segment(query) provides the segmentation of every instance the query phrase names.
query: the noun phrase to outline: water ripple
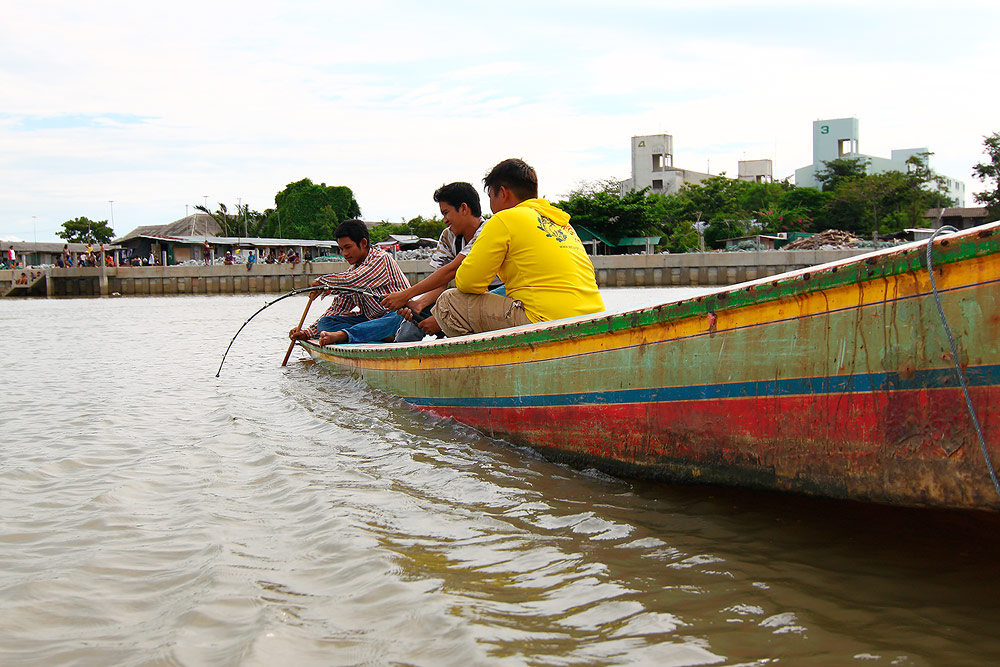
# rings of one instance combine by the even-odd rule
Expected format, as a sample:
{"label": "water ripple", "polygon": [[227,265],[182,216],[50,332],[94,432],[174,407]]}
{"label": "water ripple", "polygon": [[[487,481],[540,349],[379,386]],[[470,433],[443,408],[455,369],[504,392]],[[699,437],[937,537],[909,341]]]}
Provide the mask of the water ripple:
{"label": "water ripple", "polygon": [[[294,357],[287,368],[278,367],[293,310],[268,309],[239,337],[220,379],[213,375],[236,326],[265,300],[261,297],[0,302],[0,355],[10,360],[8,381],[17,391],[0,394],[4,438],[0,445],[0,653],[1,664],[304,665],[409,664],[431,665],[726,664],[844,664],[859,661],[893,664],[990,664],[1000,656],[994,627],[998,522],[716,489],[654,486],[548,463],[530,450],[491,440],[466,427],[413,410],[358,383],[349,375]],[[25,323],[62,318],[84,323],[71,347],[37,355]]]}

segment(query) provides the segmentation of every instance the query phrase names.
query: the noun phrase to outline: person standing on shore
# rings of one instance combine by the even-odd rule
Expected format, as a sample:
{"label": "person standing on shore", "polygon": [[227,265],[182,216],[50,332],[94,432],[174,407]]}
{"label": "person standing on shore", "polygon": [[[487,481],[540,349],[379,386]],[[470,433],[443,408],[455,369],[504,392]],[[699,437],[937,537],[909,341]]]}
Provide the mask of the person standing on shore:
{"label": "person standing on shore", "polygon": [[[538,186],[536,171],[520,159],[507,159],[496,165],[483,180],[494,216],[484,225],[476,243],[458,269],[455,277],[457,288],[443,293],[432,311],[443,330],[450,337],[600,312],[605,306],[596,283],[594,268],[577,234],[569,224],[570,216],[537,196]],[[497,274],[505,284],[506,296],[486,292],[490,283]]]}

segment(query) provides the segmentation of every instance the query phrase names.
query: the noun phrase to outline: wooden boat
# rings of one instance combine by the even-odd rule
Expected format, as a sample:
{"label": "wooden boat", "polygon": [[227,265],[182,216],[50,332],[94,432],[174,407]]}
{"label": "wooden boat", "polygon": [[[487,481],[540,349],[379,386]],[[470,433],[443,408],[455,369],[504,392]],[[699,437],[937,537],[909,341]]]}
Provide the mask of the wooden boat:
{"label": "wooden boat", "polygon": [[[699,297],[626,312],[606,313],[427,343],[319,346],[314,342],[302,344],[315,360],[347,368],[366,383],[417,408],[451,418],[508,441],[529,445],[548,457],[592,465],[618,474],[791,491],[896,504],[999,510],[1000,496],[992,476],[991,460],[1000,460],[1000,222],[934,239],[931,259],[944,318],[939,315],[926,262],[927,242],[919,242],[714,291]],[[951,326],[973,409],[984,435],[981,445],[953,358],[944,322]]]}

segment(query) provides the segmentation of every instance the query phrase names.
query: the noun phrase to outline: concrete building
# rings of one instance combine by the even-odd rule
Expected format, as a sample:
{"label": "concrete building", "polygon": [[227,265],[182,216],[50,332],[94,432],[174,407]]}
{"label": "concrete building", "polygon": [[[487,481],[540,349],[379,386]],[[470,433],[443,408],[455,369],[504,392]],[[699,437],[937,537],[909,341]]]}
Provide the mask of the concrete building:
{"label": "concrete building", "polygon": [[[930,152],[926,147],[892,150],[889,158],[867,155],[859,151],[859,122],[857,118],[817,120],[813,122],[813,163],[795,170],[795,184],[800,187],[821,187],[815,177],[816,173],[824,169],[824,162],[840,159],[862,159],[868,163],[867,173],[872,174],[894,171],[906,173],[910,167],[906,161],[911,157]],[[965,205],[965,184],[959,180],[944,176],[944,193],[955,200],[960,208]]]}
{"label": "concrete building", "polygon": [[773,182],[773,164],[771,159],[759,159],[757,160],[742,160],[738,162],[738,180],[758,183],[765,182]]}
{"label": "concrete building", "polygon": [[[668,134],[633,136],[631,142],[631,178],[619,183],[621,195],[648,187],[652,193],[668,195],[677,193],[685,184],[697,184],[719,175],[676,167],[674,163],[673,136]],[[738,161],[738,179],[753,182],[771,182],[773,178],[773,168],[771,159]]]}
{"label": "concrete building", "polygon": [[673,137],[668,134],[633,136],[631,142],[631,158],[632,177],[619,183],[622,195],[648,187],[651,192],[659,194],[676,194],[684,184],[696,184],[714,176],[708,173],[674,167],[673,162]]}

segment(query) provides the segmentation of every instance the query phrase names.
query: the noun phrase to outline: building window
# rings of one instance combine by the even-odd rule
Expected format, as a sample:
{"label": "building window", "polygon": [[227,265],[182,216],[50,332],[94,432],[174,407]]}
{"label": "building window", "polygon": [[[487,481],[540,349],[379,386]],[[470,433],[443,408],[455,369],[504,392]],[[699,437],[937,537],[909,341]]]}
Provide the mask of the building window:
{"label": "building window", "polygon": [[662,190],[663,188],[663,181],[659,179],[656,179],[652,181],[652,189],[655,190]]}
{"label": "building window", "polygon": [[665,163],[663,154],[652,154],[652,171],[659,172],[664,170]]}
{"label": "building window", "polygon": [[851,139],[842,139],[838,141],[838,156],[843,157],[850,153],[850,149]]}

